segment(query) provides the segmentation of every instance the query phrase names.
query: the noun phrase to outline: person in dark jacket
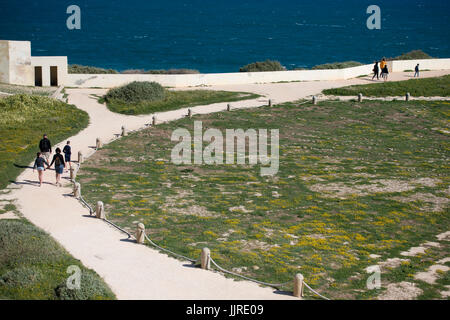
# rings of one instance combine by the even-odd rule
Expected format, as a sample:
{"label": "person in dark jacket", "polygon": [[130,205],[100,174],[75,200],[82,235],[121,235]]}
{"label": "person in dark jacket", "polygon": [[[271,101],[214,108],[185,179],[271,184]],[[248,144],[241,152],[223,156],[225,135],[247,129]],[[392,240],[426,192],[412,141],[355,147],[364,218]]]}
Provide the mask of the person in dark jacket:
{"label": "person in dark jacket", "polygon": [[416,76],[419,77],[419,64],[417,64],[415,68],[415,72],[414,77],[415,79]]}
{"label": "person in dark jacket", "polygon": [[63,150],[65,161],[67,164],[68,162],[70,169],[71,167],[71,150],[70,141],[67,141],[67,143],[65,147],[64,146]]}
{"label": "person in dark jacket", "polygon": [[61,154],[61,150],[60,148],[56,148],[56,154],[54,155],[51,164],[46,168],[49,169],[55,162],[56,181],[55,185],[57,186],[61,186],[60,179],[62,174],[65,167],[65,162],[63,157]]}
{"label": "person in dark jacket", "polygon": [[38,172],[38,178],[40,183],[40,187],[42,186],[43,178],[43,173],[45,170],[45,163],[48,167],[49,166],[48,162],[42,157],[40,152],[38,152],[35,161],[33,168],[33,173],[36,168]]}
{"label": "person in dark jacket", "polygon": [[40,140],[39,144],[39,148],[41,152],[42,155],[46,158],[47,162],[49,161],[51,153],[52,153],[52,148],[50,140],[48,139],[46,134],[44,134],[43,137],[44,138]]}
{"label": "person in dark jacket", "polygon": [[372,78],[372,81],[375,77],[376,75],[377,79],[378,81],[379,79],[379,70],[378,61],[376,61],[373,69],[374,74]]}

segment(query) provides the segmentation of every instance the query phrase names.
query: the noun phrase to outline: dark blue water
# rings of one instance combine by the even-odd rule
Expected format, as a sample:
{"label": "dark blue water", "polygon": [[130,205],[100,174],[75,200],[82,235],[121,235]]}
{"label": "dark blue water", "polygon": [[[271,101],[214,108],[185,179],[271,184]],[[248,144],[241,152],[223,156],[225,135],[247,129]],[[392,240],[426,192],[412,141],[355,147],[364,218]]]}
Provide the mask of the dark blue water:
{"label": "dark blue water", "polygon": [[[234,72],[247,63],[269,59],[278,60],[289,69],[296,67],[308,67],[327,62],[354,60],[367,63],[384,56],[391,57],[415,49],[421,49],[435,57],[450,57],[450,0],[444,0],[274,0],[121,0],[39,0],[0,0],[0,39],[17,40],[32,40],[32,55],[67,55],[71,64],[93,65],[121,70],[135,68],[154,69],[191,68],[206,72]],[[81,7],[81,30],[68,30],[66,26],[66,7],[75,3]],[[381,30],[368,30],[366,26],[367,15],[366,10],[371,3],[380,6],[382,19]]]}

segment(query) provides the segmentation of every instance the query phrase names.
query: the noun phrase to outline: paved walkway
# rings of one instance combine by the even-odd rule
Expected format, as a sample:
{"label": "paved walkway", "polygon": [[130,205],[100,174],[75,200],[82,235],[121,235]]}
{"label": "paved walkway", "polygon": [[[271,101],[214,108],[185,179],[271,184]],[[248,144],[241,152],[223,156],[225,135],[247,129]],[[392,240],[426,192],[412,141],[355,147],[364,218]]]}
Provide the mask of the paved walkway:
{"label": "paved walkway", "polygon": [[[72,191],[68,179],[66,187],[58,188],[52,184],[54,180],[54,171],[46,171],[44,175],[46,182],[40,189],[37,183],[37,174],[27,169],[18,178],[15,184],[11,185],[12,192],[0,198],[16,199],[20,211],[30,221],[48,232],[77,259],[81,260],[84,265],[96,271],[106,282],[120,299],[190,299],[194,300],[215,299],[294,299],[292,296],[276,292],[270,288],[264,288],[247,281],[236,281],[226,278],[219,273],[193,268],[188,264],[167,256],[151,248],[128,241],[124,235],[104,222],[90,217],[88,211],[75,199],[69,195]],[[115,138],[115,134],[119,134],[122,124],[129,130],[139,130],[152,121],[152,115],[144,116],[126,116],[112,113],[104,106],[97,103],[97,98],[91,94],[101,95],[107,91],[99,89],[67,89],[70,102],[90,114],[90,126],[78,134],[70,138],[75,159],[80,149],[86,157],[93,153],[96,138],[99,137],[105,144]],[[319,94],[323,89],[354,84],[371,83],[367,79],[360,78],[342,81],[327,81],[210,87],[206,89],[255,92],[266,96],[260,99],[231,103],[234,108],[245,108],[266,105],[269,98],[278,103],[300,99],[315,94]],[[158,121],[168,121],[178,119],[188,114],[186,109],[156,114]],[[226,102],[192,108],[195,113],[207,113],[226,110]],[[391,74],[390,80],[410,80],[410,73]],[[450,71],[423,72],[423,77],[438,76],[450,73]],[[65,173],[64,178],[69,178]]]}

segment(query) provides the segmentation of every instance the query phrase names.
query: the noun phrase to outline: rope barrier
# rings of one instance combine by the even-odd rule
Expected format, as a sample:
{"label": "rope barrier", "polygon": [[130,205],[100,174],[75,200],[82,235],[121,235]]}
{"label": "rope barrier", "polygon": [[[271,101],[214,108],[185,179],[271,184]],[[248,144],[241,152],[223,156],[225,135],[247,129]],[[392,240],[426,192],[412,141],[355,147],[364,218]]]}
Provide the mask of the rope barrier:
{"label": "rope barrier", "polygon": [[128,238],[136,238],[128,232],[122,228],[118,226],[112,222],[105,218],[104,220],[103,218],[103,220],[116,228],[124,233],[128,235]]}
{"label": "rope barrier", "polygon": [[288,282],[279,284],[274,284],[268,283],[254,279],[241,275],[225,269],[221,267],[213,260],[211,256],[209,256],[209,258],[212,264],[216,266],[220,271],[251,281],[257,283],[271,287],[278,289],[291,283],[292,282]]}
{"label": "rope barrier", "polygon": [[307,283],[303,282],[304,286],[307,288],[312,292],[318,296],[326,300],[332,300],[320,294],[309,286]]}
{"label": "rope barrier", "polygon": [[192,259],[182,255],[178,254],[167,249],[159,246],[156,244],[145,234],[145,237],[150,244],[161,250],[176,256],[184,259],[193,263],[195,263],[198,261],[193,259]]}

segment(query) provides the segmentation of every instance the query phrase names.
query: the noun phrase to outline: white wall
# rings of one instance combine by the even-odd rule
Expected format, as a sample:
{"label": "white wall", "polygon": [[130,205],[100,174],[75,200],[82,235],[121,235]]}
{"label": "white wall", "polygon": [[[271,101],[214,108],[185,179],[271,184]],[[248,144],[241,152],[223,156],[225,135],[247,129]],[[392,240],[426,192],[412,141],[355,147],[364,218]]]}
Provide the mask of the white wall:
{"label": "white wall", "polygon": [[3,82],[11,84],[24,85],[34,85],[34,73],[31,64],[31,43],[28,41],[14,41],[0,40],[0,82]]}
{"label": "white wall", "polygon": [[58,85],[63,85],[67,83],[67,78],[68,74],[67,67],[67,56],[31,56],[31,62],[33,69],[33,76],[34,74],[34,67],[38,66],[42,66],[42,86],[50,86],[50,66],[57,66],[57,71]]}
{"label": "white wall", "polygon": [[[188,87],[218,85],[231,85],[278,82],[285,81],[307,81],[348,79],[372,73],[373,64],[344,69],[322,70],[310,70],[265,72],[235,73],[207,74],[169,75],[133,74],[68,74],[65,85],[71,87],[93,87],[110,88],[126,84],[133,81],[155,81],[164,86],[171,87]],[[390,72],[401,72],[408,69],[413,69],[418,62],[421,69],[439,70],[450,69],[450,59],[427,59],[423,60],[391,61],[387,64]]]}
{"label": "white wall", "polygon": [[210,74],[165,75],[137,74],[69,74],[66,86],[73,87],[96,87],[109,88],[122,85],[134,81],[155,81],[164,86],[171,87],[188,87],[218,85],[234,85],[259,83],[299,81],[330,80],[345,79],[363,74],[369,74],[372,67],[368,65],[359,67],[339,70],[310,70],[290,71],[268,72],[232,73]]}
{"label": "white wall", "polygon": [[419,68],[422,70],[426,69],[433,70],[443,70],[450,69],[450,59],[422,59],[418,60],[400,60],[392,61],[392,66],[391,68],[392,72],[401,72],[405,70],[414,70],[415,66],[419,63]]}

